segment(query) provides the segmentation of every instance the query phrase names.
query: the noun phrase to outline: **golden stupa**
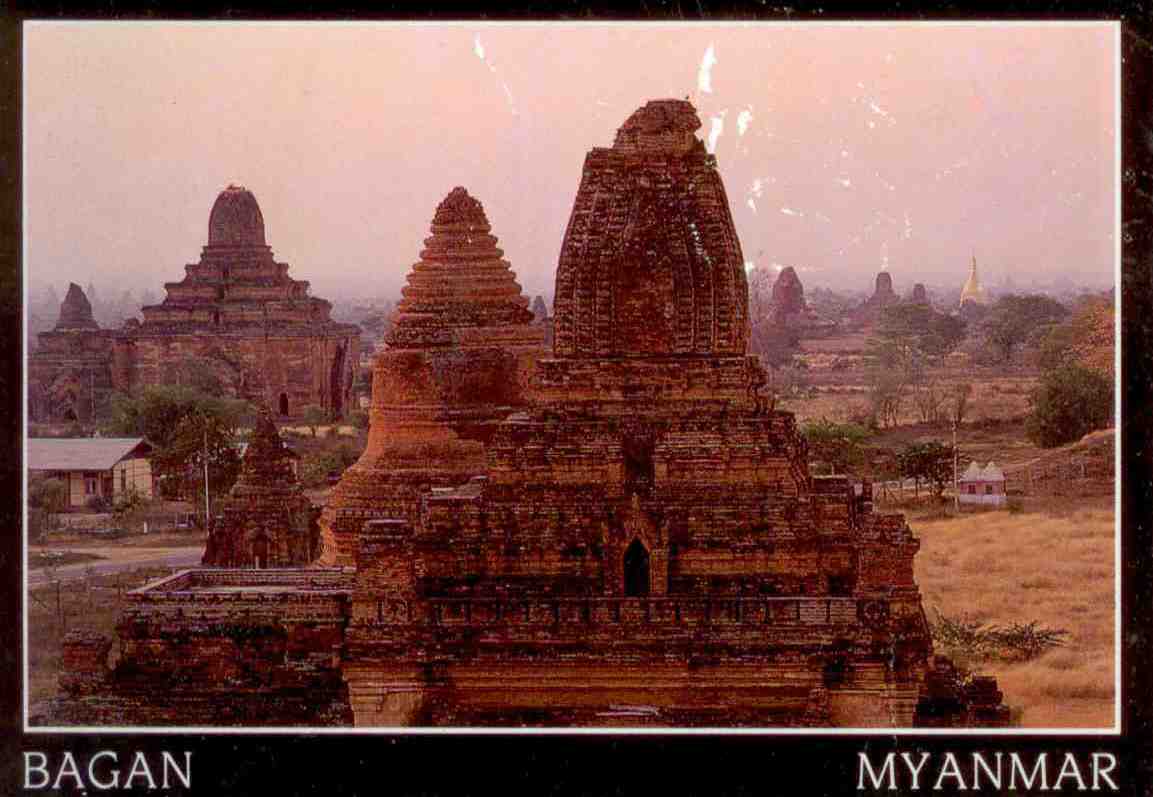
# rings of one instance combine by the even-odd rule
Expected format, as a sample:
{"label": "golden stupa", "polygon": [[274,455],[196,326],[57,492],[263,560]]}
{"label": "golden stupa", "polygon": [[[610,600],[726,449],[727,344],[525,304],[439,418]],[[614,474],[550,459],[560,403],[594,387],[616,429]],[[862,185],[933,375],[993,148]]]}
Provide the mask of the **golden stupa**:
{"label": "golden stupa", "polygon": [[983,305],[987,303],[988,299],[985,290],[981,286],[978,278],[975,254],[972,259],[971,266],[968,278],[962,290],[959,303],[962,308],[966,302],[971,301]]}

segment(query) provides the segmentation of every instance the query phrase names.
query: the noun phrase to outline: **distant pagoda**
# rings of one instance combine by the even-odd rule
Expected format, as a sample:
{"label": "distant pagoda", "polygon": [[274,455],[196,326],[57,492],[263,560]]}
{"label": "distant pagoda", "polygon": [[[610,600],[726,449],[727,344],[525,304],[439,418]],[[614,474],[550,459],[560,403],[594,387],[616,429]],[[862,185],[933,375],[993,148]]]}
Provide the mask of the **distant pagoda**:
{"label": "distant pagoda", "polygon": [[230,185],[217,196],[209,215],[208,238],[198,262],[186,265],[183,279],[165,283],[165,299],[141,308],[142,321],[130,317],[119,330],[101,330],[94,320],[89,300],[75,283],[69,287],[55,330],[40,336],[38,357],[30,370],[29,407],[33,421],[51,423],[88,420],[107,413],[108,397],[114,392],[130,393],[149,386],[184,383],[193,374],[210,376],[223,394],[274,408],[279,418],[300,417],[310,405],[319,407],[331,418],[341,418],[350,403],[359,354],[359,328],[332,320],[330,301],[309,295],[309,282],[289,277],[289,264],[277,262],[266,240],[263,214],[253,194],[242,186]]}
{"label": "distant pagoda", "polygon": [[988,298],[984,289],[980,284],[978,276],[976,259],[974,254],[971,263],[970,271],[966,282],[962,289],[959,303],[959,307],[963,307],[966,302],[972,302],[982,305],[987,304]]}

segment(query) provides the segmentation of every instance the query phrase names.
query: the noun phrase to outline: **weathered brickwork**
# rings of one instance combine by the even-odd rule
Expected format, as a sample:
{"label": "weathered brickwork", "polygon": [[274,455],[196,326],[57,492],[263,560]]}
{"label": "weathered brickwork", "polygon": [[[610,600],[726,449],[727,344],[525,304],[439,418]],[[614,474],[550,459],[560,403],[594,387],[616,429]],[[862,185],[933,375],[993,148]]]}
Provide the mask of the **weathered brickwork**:
{"label": "weathered brickwork", "polygon": [[744,355],[748,336],[748,300],[743,258],[716,163],[695,134],[701,123],[694,109],[684,101],[654,100],[635,112],[619,130],[612,149],[595,148],[588,154],[561,250],[554,297],[555,353],[564,357],[644,356],[706,353]]}
{"label": "weathered brickwork", "polygon": [[86,423],[106,412],[114,388],[111,365],[115,336],[113,330],[102,330],[93,317],[90,303],[78,285],[72,282],[61,305],[59,318],[53,330],[40,333],[36,350],[30,354],[28,362],[28,408],[30,417],[35,421],[81,422]]}
{"label": "weathered brickwork", "polygon": [[[747,354],[747,292],[740,249],[715,164],[695,136],[700,123],[690,103],[670,100],[648,103],[625,122],[612,150],[595,149],[586,161],[557,275],[553,356],[542,357],[520,291],[500,260],[479,203],[457,188],[438,209],[421,263],[414,267],[386,349],[375,361],[369,448],[341,480],[322,518],[321,569],[280,571],[198,571],[138,592],[120,627],[122,657],[102,691],[61,703],[69,710],[124,698],[129,684],[177,684],[140,710],[147,721],[228,694],[227,722],[264,710],[259,722],[354,722],[358,725],[844,726],[995,725],[1008,721],[994,682],[981,678],[965,683],[946,661],[935,658],[912,567],[919,543],[902,516],[874,513],[871,485],[809,475],[807,447],[792,414],[775,409],[760,362]],[[91,645],[75,650],[80,685],[105,680]],[[304,689],[317,689],[318,701],[310,719],[298,700]]]}
{"label": "weathered brickwork", "polygon": [[[287,264],[276,262],[265,241],[263,216],[251,191],[231,185],[219,195],[210,214],[208,242],[198,263],[187,265],[184,280],[165,283],[166,297],[162,303],[142,308],[143,323],[131,318],[120,330],[103,330],[75,325],[41,334],[39,351],[30,358],[30,413],[36,421],[87,420],[91,415],[92,395],[96,395],[96,414],[101,414],[111,392],[129,392],[142,386],[172,383],[193,366],[214,375],[227,393],[273,409],[279,416],[296,417],[309,405],[318,406],[337,418],[350,408],[352,385],[359,356],[359,329],[330,320],[331,303],[309,295],[308,283],[290,278]],[[73,312],[71,287],[61,312]]]}
{"label": "weathered brickwork", "polygon": [[318,511],[305,496],[294,471],[291,452],[286,448],[268,411],[264,410],[260,415],[243,457],[241,473],[220,510],[214,518],[202,563],[207,566],[236,568],[241,567],[259,568],[305,566],[315,560],[319,552]]}
{"label": "weathered brickwork", "polygon": [[716,168],[694,136],[700,122],[688,102],[650,102],[625,123],[612,150],[595,150],[588,158],[561,255],[557,280],[555,356],[538,361],[529,407],[504,419],[487,442],[484,475],[424,492],[415,511],[365,524],[359,533],[344,672],[357,724],[639,725],[912,725],[937,702],[923,693],[932,647],[911,565],[919,544],[902,517],[873,514],[869,485],[855,487],[844,477],[810,478],[806,446],[791,414],[774,410],[759,363],[745,355],[745,285],[740,252]]}
{"label": "weathered brickwork", "polygon": [[375,358],[369,437],[364,454],[342,476],[322,514],[322,564],[353,565],[358,535],[365,521],[374,518],[414,518],[423,496],[432,488],[456,486],[485,471],[484,445],[500,421],[523,404],[536,361],[543,353],[543,327],[536,325],[509,263],[503,259],[481,204],[458,186],[437,207],[420,261],[412,266],[383,351]]}
{"label": "weathered brickwork", "polygon": [[127,594],[128,606],[118,624],[120,659],[102,680],[97,677],[106,663],[109,642],[70,637],[64,644],[64,666],[82,659],[89,680],[69,689],[77,676],[61,674],[61,682],[70,694],[47,705],[33,722],[62,724],[191,726],[206,725],[286,726],[351,724],[352,718],[340,668],[340,652],[349,610],[350,574],[339,571],[278,570],[206,570],[182,572]]}

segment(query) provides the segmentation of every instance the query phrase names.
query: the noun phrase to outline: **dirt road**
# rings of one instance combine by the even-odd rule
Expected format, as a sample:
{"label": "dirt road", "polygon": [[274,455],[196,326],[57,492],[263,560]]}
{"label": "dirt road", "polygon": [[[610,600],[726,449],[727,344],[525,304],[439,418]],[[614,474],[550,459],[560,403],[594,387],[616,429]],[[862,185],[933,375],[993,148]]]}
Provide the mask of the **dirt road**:
{"label": "dirt road", "polygon": [[85,548],[84,552],[105,557],[101,560],[57,567],[51,574],[43,568],[30,569],[27,582],[32,588],[56,581],[69,581],[81,579],[90,573],[96,575],[105,575],[147,567],[170,567],[175,568],[195,566],[199,564],[204,549],[202,545],[168,548],[136,548],[114,547]]}

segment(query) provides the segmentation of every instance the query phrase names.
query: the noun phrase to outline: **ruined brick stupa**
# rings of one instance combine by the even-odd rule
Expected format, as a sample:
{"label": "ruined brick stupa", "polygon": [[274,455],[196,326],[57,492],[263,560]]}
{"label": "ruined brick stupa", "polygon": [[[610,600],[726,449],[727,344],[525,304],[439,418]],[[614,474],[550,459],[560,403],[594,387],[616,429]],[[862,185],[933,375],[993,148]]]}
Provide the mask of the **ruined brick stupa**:
{"label": "ruined brick stupa", "polygon": [[213,521],[202,564],[208,566],[238,568],[278,568],[308,565],[319,554],[319,535],[314,508],[304,493],[296,475],[293,454],[285,445],[269,412],[262,410],[244,453],[240,475]]}
{"label": "ruined brick stupa", "polygon": [[368,518],[415,517],[422,497],[430,488],[458,485],[484,472],[484,443],[496,423],[525,402],[525,389],[535,360],[542,354],[544,328],[532,324],[533,316],[509,263],[504,260],[481,204],[462,187],[455,187],[437,207],[421,259],[412,267],[382,353],[375,359],[369,440],[361,458],[344,473],[322,515],[323,540],[322,564],[351,565],[355,558],[357,533]]}
{"label": "ruined brick stupa", "polygon": [[887,271],[880,271],[876,276],[873,294],[852,312],[851,317],[853,325],[860,327],[873,325],[877,323],[884,309],[899,303],[900,298],[893,289],[892,275]]}
{"label": "ruined brick stupa", "polygon": [[101,329],[93,316],[91,304],[79,285],[71,282],[61,306],[58,319],[53,329],[39,334],[36,348],[28,358],[28,411],[32,421],[87,422],[107,410],[114,387],[110,366],[114,335],[113,331]]}
{"label": "ruined brick stupa", "polygon": [[81,288],[75,283],[70,283],[68,290],[60,308],[59,316],[54,328],[56,331],[88,329],[93,330],[100,329],[99,325],[94,319],[91,304]]}

